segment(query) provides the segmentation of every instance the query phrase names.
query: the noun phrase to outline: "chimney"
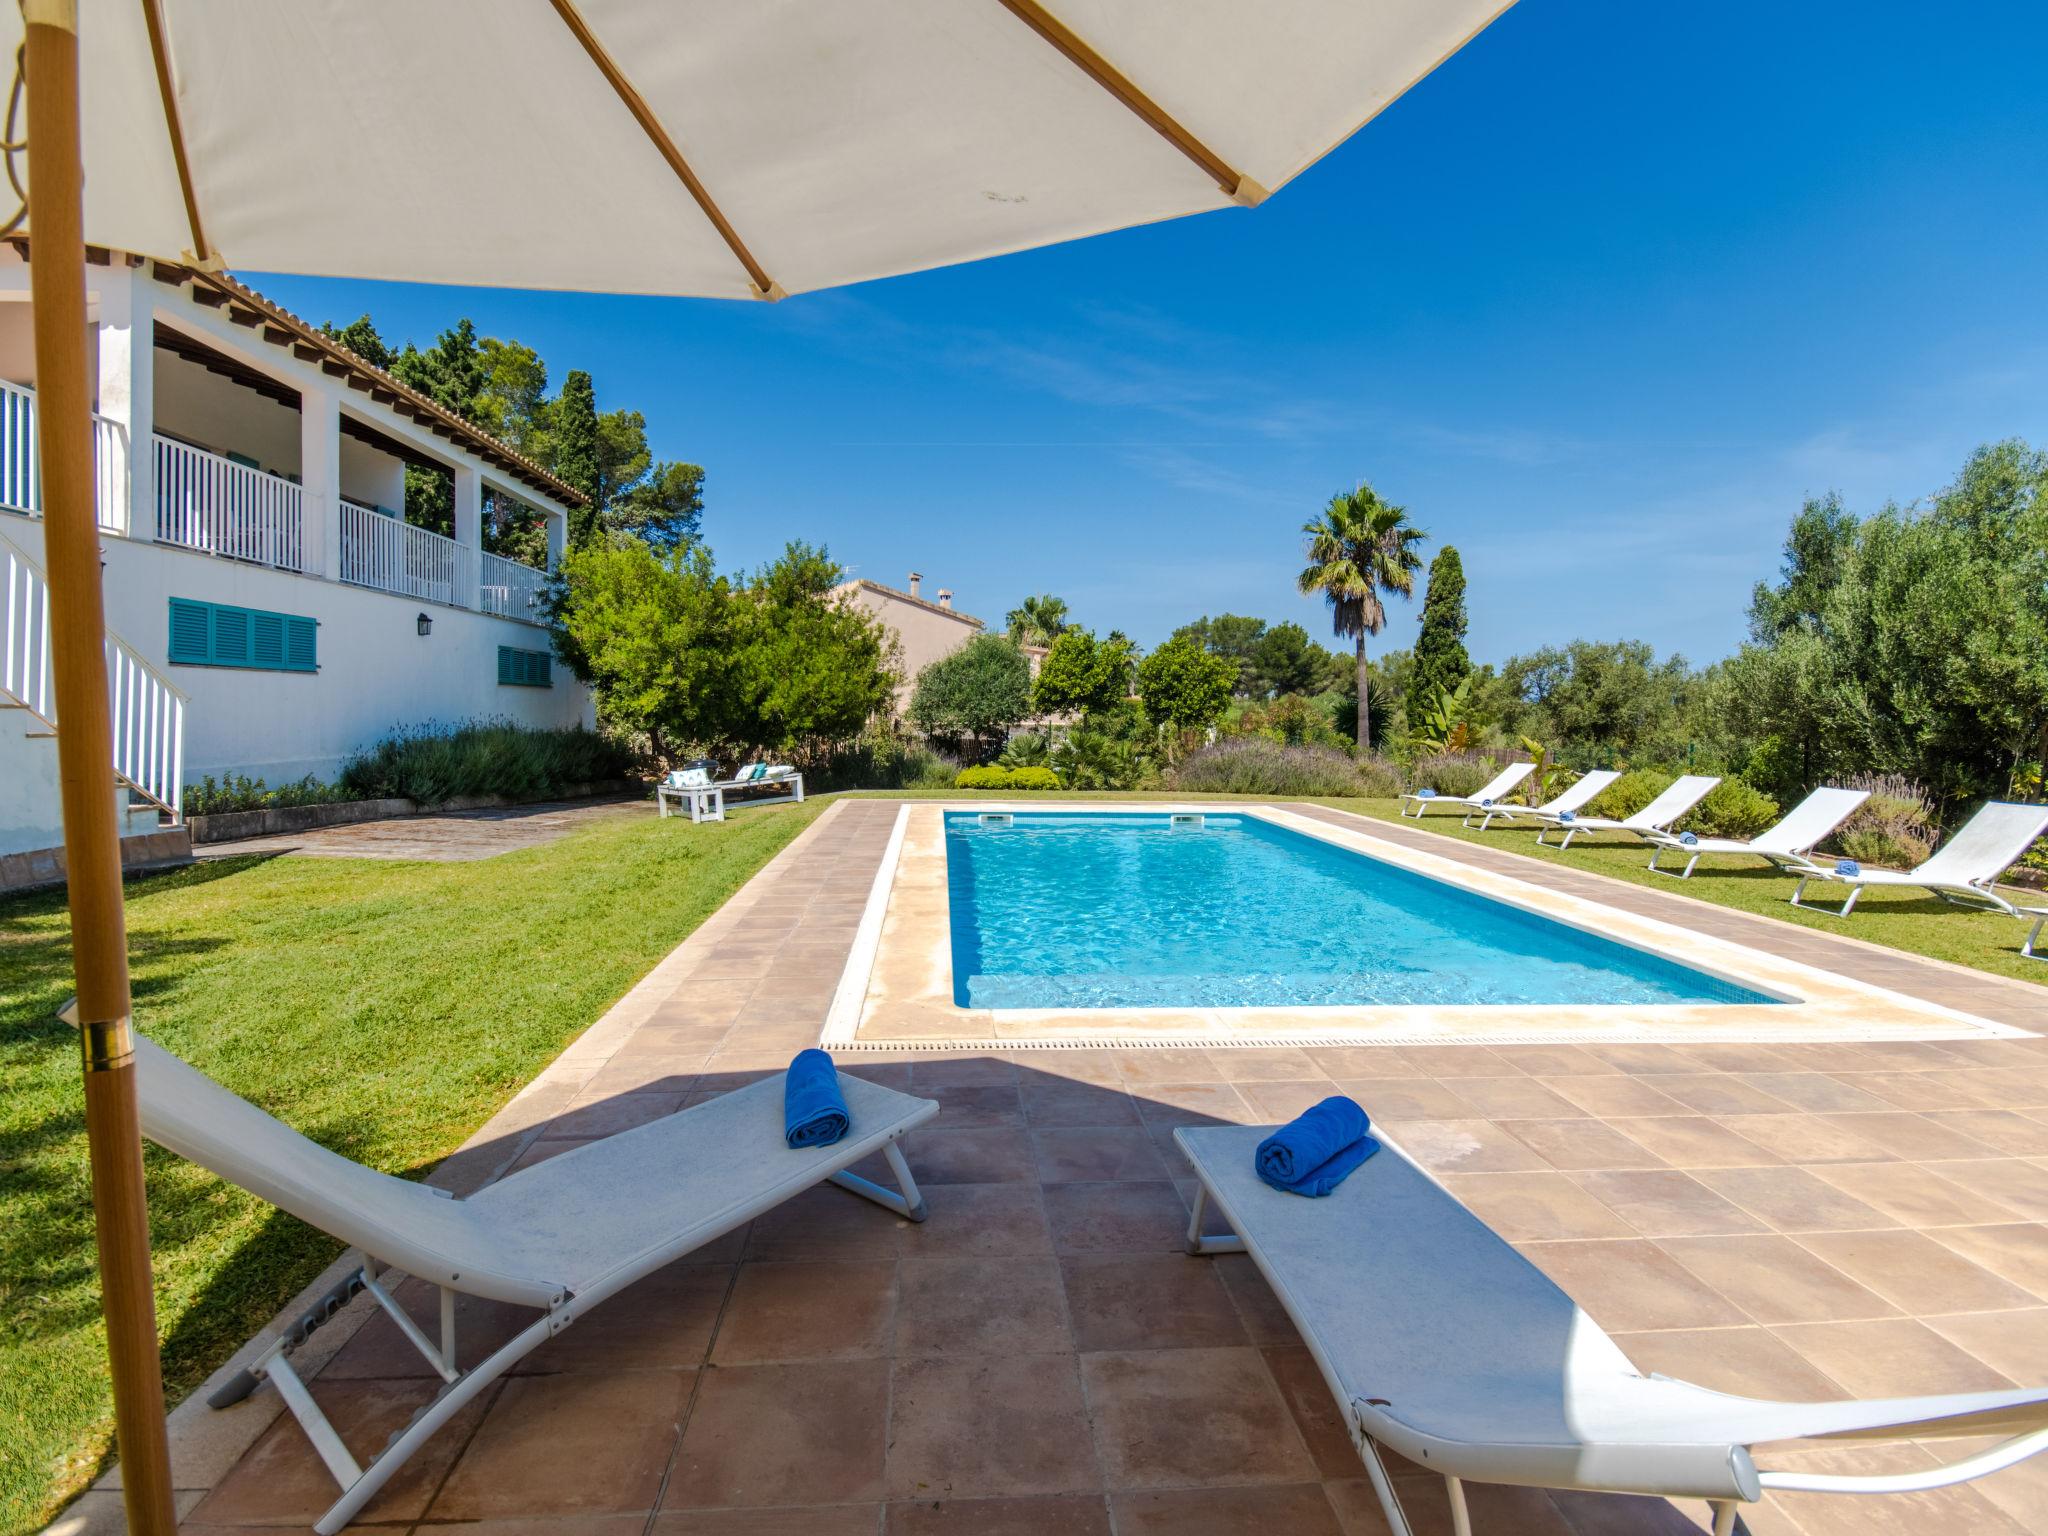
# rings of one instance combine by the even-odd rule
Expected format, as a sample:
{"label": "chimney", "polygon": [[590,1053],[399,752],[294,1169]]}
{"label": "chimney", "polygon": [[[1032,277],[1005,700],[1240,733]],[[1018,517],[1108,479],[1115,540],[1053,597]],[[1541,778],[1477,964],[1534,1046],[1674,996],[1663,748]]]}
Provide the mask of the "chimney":
{"label": "chimney", "polygon": [[909,595],[913,597],[919,596],[922,573],[914,570],[908,573],[908,585]]}
{"label": "chimney", "polygon": [[940,588],[937,593],[938,606],[949,611],[952,605],[953,592],[949,589]]}

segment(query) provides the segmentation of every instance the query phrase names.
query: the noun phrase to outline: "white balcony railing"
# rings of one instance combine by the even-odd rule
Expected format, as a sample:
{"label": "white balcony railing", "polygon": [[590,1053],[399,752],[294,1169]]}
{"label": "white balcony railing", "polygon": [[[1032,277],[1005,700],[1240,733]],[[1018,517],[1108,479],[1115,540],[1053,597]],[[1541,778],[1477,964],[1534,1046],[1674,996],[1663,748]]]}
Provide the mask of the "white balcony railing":
{"label": "white balcony railing", "polygon": [[478,590],[478,608],[485,613],[535,622],[543,622],[546,573],[527,565],[485,552],[481,554]]}
{"label": "white balcony railing", "polygon": [[[30,515],[41,515],[42,506],[35,392],[0,379],[0,507]],[[96,414],[92,420],[96,476],[95,517],[100,528],[125,535],[130,525],[130,490],[128,445],[125,429],[118,423]]]}
{"label": "white balcony railing", "polygon": [[[117,780],[178,820],[180,816],[185,695],[152,667],[133,647],[109,630],[105,639],[114,743],[114,770]],[[0,698],[31,713],[53,731],[61,730],[52,682],[48,584],[42,569],[22,551],[0,538]]]}
{"label": "white balcony railing", "polygon": [[154,437],[156,485],[156,540],[290,571],[303,571],[303,516],[301,487],[292,481],[237,463],[223,456],[158,435]]}
{"label": "white balcony railing", "polygon": [[467,550],[453,540],[346,500],[340,502],[338,578],[344,582],[440,603],[468,606],[471,566]]}

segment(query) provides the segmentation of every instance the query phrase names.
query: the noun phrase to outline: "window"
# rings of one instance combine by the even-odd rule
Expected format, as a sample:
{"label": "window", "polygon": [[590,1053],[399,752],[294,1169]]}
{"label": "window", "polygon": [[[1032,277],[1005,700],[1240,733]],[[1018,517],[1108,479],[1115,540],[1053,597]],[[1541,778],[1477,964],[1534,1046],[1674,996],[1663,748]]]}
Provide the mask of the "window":
{"label": "window", "polygon": [[500,685],[543,687],[552,687],[551,666],[552,658],[550,652],[520,649],[501,645],[498,649],[498,681]]}
{"label": "window", "polygon": [[304,672],[317,672],[317,621],[312,618],[174,597],[169,600],[169,661],[174,664]]}

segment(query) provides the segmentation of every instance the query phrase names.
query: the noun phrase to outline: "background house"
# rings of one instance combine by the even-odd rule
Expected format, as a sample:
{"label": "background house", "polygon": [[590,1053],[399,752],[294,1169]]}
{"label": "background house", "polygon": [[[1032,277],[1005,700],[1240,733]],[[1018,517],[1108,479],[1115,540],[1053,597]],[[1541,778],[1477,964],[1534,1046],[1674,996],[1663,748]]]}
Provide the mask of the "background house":
{"label": "background house", "polygon": [[[228,277],[97,249],[88,270],[100,527],[122,803],[131,833],[179,820],[181,787],[206,774],[246,773],[275,783],[333,771],[354,751],[401,727],[495,716],[545,728],[594,723],[588,691],[554,661],[539,605],[547,572],[483,549],[484,518],[513,503],[545,520],[548,565],[558,559],[579,493],[511,449]],[[0,855],[56,847],[62,839],[49,667],[27,241],[0,247],[0,839]],[[453,537],[405,521],[406,466],[445,472],[453,488]]]}
{"label": "background house", "polygon": [[898,644],[901,679],[896,689],[895,710],[899,716],[907,708],[917,676],[928,665],[962,648],[985,628],[982,620],[952,608],[953,592],[944,588],[937,589],[935,602],[921,596],[922,573],[908,572],[908,591],[898,590],[864,578],[849,579],[833,591],[880,620]]}

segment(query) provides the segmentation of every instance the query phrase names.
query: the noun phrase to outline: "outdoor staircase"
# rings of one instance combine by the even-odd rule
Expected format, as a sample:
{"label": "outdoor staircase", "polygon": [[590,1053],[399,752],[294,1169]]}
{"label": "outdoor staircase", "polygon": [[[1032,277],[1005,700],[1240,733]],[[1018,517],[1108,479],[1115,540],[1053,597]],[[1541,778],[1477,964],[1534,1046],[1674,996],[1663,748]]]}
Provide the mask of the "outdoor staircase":
{"label": "outdoor staircase", "polygon": [[[156,809],[160,825],[181,826],[181,772],[186,695],[111,630],[105,640],[114,743],[112,770],[117,785],[128,790],[131,799]],[[59,730],[52,674],[48,579],[40,566],[21,549],[0,534],[0,712],[20,712],[26,738],[54,740]]]}

